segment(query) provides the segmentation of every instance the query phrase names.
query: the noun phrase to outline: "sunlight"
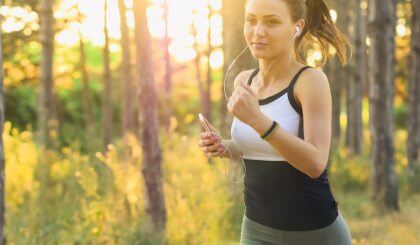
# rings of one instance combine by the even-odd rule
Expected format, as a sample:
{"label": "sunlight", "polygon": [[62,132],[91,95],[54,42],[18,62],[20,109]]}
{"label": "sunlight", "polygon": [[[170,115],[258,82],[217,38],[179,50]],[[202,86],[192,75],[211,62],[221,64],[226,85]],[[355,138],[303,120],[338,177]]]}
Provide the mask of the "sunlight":
{"label": "sunlight", "polygon": [[337,20],[337,12],[333,9],[332,9],[329,11],[333,21],[334,21],[334,24]]}
{"label": "sunlight", "polygon": [[223,65],[223,54],[222,49],[218,49],[214,51],[213,51],[210,56],[210,65],[213,69],[217,69],[222,67]]}
{"label": "sunlight", "polygon": [[398,36],[403,37],[407,35],[408,33],[407,34],[406,22],[404,18],[399,18],[397,22],[398,23],[396,27],[396,32]]}
{"label": "sunlight", "polygon": [[38,15],[34,12],[24,8],[19,7],[15,7],[1,6],[0,9],[0,13],[4,18],[2,22],[2,30],[6,33],[8,33],[22,30],[26,26],[35,30],[39,27],[38,23]]}
{"label": "sunlight", "polygon": [[396,31],[398,36],[402,37],[406,36],[407,32],[406,34],[406,28],[404,24],[398,24],[396,27]]}
{"label": "sunlight", "polygon": [[[200,1],[194,0],[168,0],[168,34],[172,41],[169,50],[176,60],[180,62],[186,62],[194,59],[196,52],[192,49],[195,41],[199,47],[207,48],[209,26],[211,26],[211,45],[216,48],[222,45],[223,41],[222,34],[222,18],[220,14],[216,13],[211,16],[210,21],[208,17],[209,9],[209,3],[212,11],[220,11],[222,6],[221,0],[204,0]],[[103,10],[104,0],[93,1],[75,0],[62,0],[54,12],[54,18],[59,19],[70,19],[65,28],[55,34],[55,39],[59,45],[70,46],[78,45],[80,31],[84,40],[89,41],[94,45],[103,47],[104,43],[103,29],[104,21]],[[33,30],[39,29],[39,22],[37,13],[28,9],[17,7],[1,6],[0,12],[5,18],[2,24],[2,28],[6,33],[10,32],[19,31],[29,25],[29,29],[24,31],[24,35],[30,35]],[[161,39],[164,37],[165,25],[163,18],[163,8],[164,0],[154,0],[147,9],[148,25],[152,38]],[[118,0],[106,0],[108,4],[108,21],[107,25],[110,39],[119,40],[121,36],[120,29],[120,22],[118,4]],[[126,0],[127,11],[126,15],[127,19],[127,24],[132,32],[134,28],[134,18],[132,10],[133,0]],[[221,50],[213,53],[212,52],[211,63],[212,68],[220,67],[223,62],[223,58],[220,54]],[[84,18],[80,24],[77,20],[77,6]],[[196,39],[192,35],[192,27],[196,28],[197,34]],[[111,51],[120,50],[115,45],[111,45]]]}
{"label": "sunlight", "polygon": [[317,61],[323,60],[322,59],[322,55],[321,51],[317,50],[315,50],[312,55],[313,55],[313,58]]}

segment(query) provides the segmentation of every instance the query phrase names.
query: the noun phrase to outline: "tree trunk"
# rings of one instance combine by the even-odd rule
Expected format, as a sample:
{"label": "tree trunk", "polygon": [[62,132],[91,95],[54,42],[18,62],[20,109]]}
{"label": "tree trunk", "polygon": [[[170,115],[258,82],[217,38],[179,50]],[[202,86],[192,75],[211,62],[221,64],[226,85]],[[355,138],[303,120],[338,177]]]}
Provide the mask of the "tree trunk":
{"label": "tree trunk", "polygon": [[[337,61],[335,57],[332,57],[326,64],[324,70],[328,77],[328,79],[331,85],[331,93],[333,93],[336,88],[337,80],[335,76],[336,74],[337,65],[336,63]],[[334,149],[339,146],[339,139],[334,133],[340,130],[337,130],[339,129],[333,127],[339,127],[339,123],[337,126],[336,123],[334,116],[332,119],[333,130],[332,135],[331,149],[332,148]],[[329,154],[327,166],[328,171],[331,164],[332,159],[331,155],[334,151],[330,151]],[[336,103],[334,96],[333,99],[333,117],[335,112],[335,110],[338,108],[334,107],[335,101]]]}
{"label": "tree trunk", "polygon": [[207,54],[207,68],[206,85],[204,101],[204,106],[203,111],[202,109],[204,115],[211,124],[213,124],[212,121],[212,116],[211,107],[212,109],[211,100],[211,92],[212,76],[212,72],[210,62],[210,57],[212,52],[211,39],[211,27],[210,25],[211,17],[213,13],[210,3],[210,1],[208,1],[208,5],[209,11],[208,18],[209,26],[207,34],[208,49]]}
{"label": "tree trunk", "polygon": [[333,142],[334,146],[338,146],[340,141],[341,126],[340,125],[340,117],[341,109],[340,107],[341,103],[340,99],[341,99],[340,93],[341,89],[340,90],[341,79],[338,77],[339,73],[340,65],[337,63],[339,62],[337,57],[333,57],[328,64],[328,69],[327,73],[331,86],[331,90],[333,102],[332,114],[332,123],[333,127],[332,134]]}
{"label": "tree trunk", "polygon": [[[41,205],[41,208],[47,209],[52,207],[50,200],[52,194],[51,189],[53,186],[53,181],[50,175],[52,161],[50,157],[48,157],[48,149],[53,149],[55,145],[55,140],[50,136],[50,132],[54,132],[57,128],[57,121],[55,117],[55,112],[54,103],[56,103],[53,93],[53,64],[54,42],[53,15],[53,0],[41,0],[40,5],[40,33],[42,50],[41,57],[41,74],[39,102],[40,102],[40,109],[38,121],[39,133],[39,150],[38,163],[36,167],[34,175],[39,184],[39,194],[37,197],[37,203]],[[50,221],[49,217],[35,221],[41,227],[47,225]]]}
{"label": "tree trunk", "polygon": [[164,5],[164,14],[165,30],[165,34],[163,40],[164,55],[165,69],[165,77],[164,75],[165,83],[165,98],[164,102],[166,106],[161,107],[164,111],[164,120],[165,129],[168,131],[170,127],[170,119],[172,115],[172,79],[172,75],[173,71],[171,63],[171,58],[169,50],[169,46],[171,42],[168,32],[168,11],[169,9],[168,4],[168,0],[165,0]]}
{"label": "tree trunk", "polygon": [[363,136],[362,105],[363,95],[363,87],[366,69],[366,41],[365,16],[362,12],[361,4],[362,0],[356,0],[354,8],[355,10],[355,18],[354,25],[355,29],[354,34],[355,42],[355,54],[353,75],[354,77],[352,81],[352,96],[349,110],[351,110],[352,120],[350,120],[351,124],[350,126],[352,133],[350,136],[350,147],[351,151],[355,154],[359,154],[362,152]]}
{"label": "tree trunk", "polygon": [[[94,135],[93,131],[94,127],[93,122],[94,124],[93,114],[92,101],[90,93],[89,82],[89,76],[86,65],[86,54],[85,47],[82,34],[79,29],[79,35],[80,39],[79,43],[80,55],[80,68],[82,76],[83,86],[84,109],[85,114],[86,134],[85,138],[86,142],[90,141]],[[82,23],[82,18],[79,8],[78,10],[79,18],[79,22]],[[90,150],[91,148],[90,144],[86,145]]]}
{"label": "tree trunk", "polygon": [[413,183],[420,183],[419,179],[420,179],[420,125],[420,0],[412,0],[412,11],[413,9],[412,20],[411,53],[411,77],[409,82],[408,97],[408,123],[407,146],[407,155],[410,177],[413,181]]}
{"label": "tree trunk", "polygon": [[[196,52],[196,56],[194,60],[195,71],[198,88],[200,103],[200,110],[202,114],[206,117],[208,117],[208,112],[206,112],[206,93],[202,80],[200,61],[201,61],[201,51],[197,42],[198,36],[197,30],[193,24],[191,27],[191,30],[195,41],[193,45]],[[196,10],[193,10],[195,15],[196,14]]]}
{"label": "tree trunk", "polygon": [[[341,138],[342,136],[340,120],[344,88],[348,81],[348,67],[343,67],[339,65],[338,57],[335,55],[335,67],[334,74],[335,80],[332,84],[333,110],[333,134],[336,142],[341,142]],[[348,1],[344,0],[337,1],[339,2],[333,1],[331,2],[336,10],[338,14],[336,23],[339,28],[348,36],[348,23],[346,11],[349,9],[349,5]]]}
{"label": "tree trunk", "polygon": [[398,191],[396,178],[393,139],[393,89],[394,81],[393,62],[395,55],[394,51],[390,52],[391,48],[395,46],[392,43],[394,39],[394,28],[395,8],[393,0],[371,0],[369,18],[369,22],[371,37],[371,48],[370,61],[371,65],[369,97],[370,105],[370,128],[372,147],[373,185],[373,199],[379,207],[383,207],[389,210],[398,210]]}
{"label": "tree trunk", "polygon": [[109,40],[107,22],[108,22],[107,13],[108,4],[106,0],[104,2],[104,36],[105,44],[103,49],[104,69],[103,79],[104,81],[104,87],[102,100],[103,134],[104,151],[106,152],[107,146],[111,143],[112,131],[112,110],[111,81],[110,65],[109,50]]}
{"label": "tree trunk", "polygon": [[124,139],[129,134],[134,134],[135,111],[133,102],[135,97],[135,90],[132,84],[131,68],[130,61],[131,57],[130,53],[129,30],[127,23],[126,16],[126,8],[124,0],[118,0],[119,11],[120,19],[120,23],[121,37],[120,41],[122,52],[121,68],[122,92],[123,105],[122,112],[122,128]]}
{"label": "tree trunk", "polygon": [[[223,33],[223,54],[224,58],[223,73],[223,80],[226,76],[226,82],[225,86],[227,97],[229,98],[233,91],[233,80],[241,71],[258,67],[258,62],[252,55],[249,49],[244,52],[233,65],[229,72],[227,70],[231,63],[242,51],[247,46],[243,31],[244,26],[245,6],[245,0],[223,0],[222,5]],[[220,125],[219,127],[221,135],[230,135],[230,124],[227,122],[231,122],[233,117],[227,113],[227,98],[226,100],[223,84],[221,88],[222,98],[220,112]]]}
{"label": "tree trunk", "polygon": [[[346,91],[345,89],[346,97],[346,116],[347,120],[346,127],[346,136],[345,143],[346,147],[353,151],[351,146],[352,136],[355,132],[354,131],[354,99],[355,95],[354,84],[354,75],[355,59],[350,59],[345,69],[346,75],[346,80],[345,78],[346,86]],[[355,34],[354,30],[355,24],[355,14],[354,16],[355,3],[350,1],[346,3],[346,8],[343,9],[344,13],[343,14],[345,18],[345,22],[347,25],[346,33],[349,38],[353,43],[355,40]]]}
{"label": "tree trunk", "polygon": [[[0,24],[0,244],[2,245],[6,244],[6,237],[5,228],[6,224],[5,215],[5,164],[4,145],[3,138],[4,122],[5,121],[4,114],[4,101],[3,78],[3,52],[2,45],[3,45],[2,38],[2,29]],[[3,7],[3,2],[4,1],[0,0],[0,7]],[[0,15],[0,21],[2,24],[2,18]]]}
{"label": "tree trunk", "polygon": [[40,144],[48,148],[52,146],[52,140],[49,136],[50,131],[54,129],[57,122],[54,119],[54,115],[53,81],[53,61],[54,41],[53,18],[53,0],[41,0],[40,15],[40,35],[42,48],[41,61],[41,85],[39,101],[40,103],[38,128],[39,126],[39,140]]}
{"label": "tree trunk", "polygon": [[165,230],[166,220],[166,214],[164,194],[163,190],[162,171],[162,161],[161,150],[158,137],[158,132],[157,101],[154,81],[153,64],[151,51],[150,36],[147,25],[146,8],[147,10],[147,2],[140,0],[134,0],[135,31],[135,35],[137,51],[137,69],[140,79],[139,83],[140,101],[141,108],[140,113],[140,120],[141,138],[143,154],[142,165],[142,172],[144,177],[147,196],[146,211],[150,216],[156,229],[160,231]]}

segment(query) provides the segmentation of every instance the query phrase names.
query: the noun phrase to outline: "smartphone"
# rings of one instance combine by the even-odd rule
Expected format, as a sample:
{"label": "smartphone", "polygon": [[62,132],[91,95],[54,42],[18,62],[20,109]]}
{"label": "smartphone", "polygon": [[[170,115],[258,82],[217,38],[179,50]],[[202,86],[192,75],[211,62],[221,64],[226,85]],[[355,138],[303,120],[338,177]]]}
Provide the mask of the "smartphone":
{"label": "smartphone", "polygon": [[199,119],[201,122],[206,131],[206,132],[210,132],[210,131],[205,122],[205,121],[204,117],[205,118],[200,112],[198,115]]}

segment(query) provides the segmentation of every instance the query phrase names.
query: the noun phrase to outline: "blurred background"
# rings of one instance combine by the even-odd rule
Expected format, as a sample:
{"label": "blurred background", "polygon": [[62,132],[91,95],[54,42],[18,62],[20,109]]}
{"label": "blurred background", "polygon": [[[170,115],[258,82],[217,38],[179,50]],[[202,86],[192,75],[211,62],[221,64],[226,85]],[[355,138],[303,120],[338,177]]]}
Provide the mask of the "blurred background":
{"label": "blurred background", "polygon": [[[1,24],[0,81],[3,91],[0,95],[0,112],[2,139],[0,143],[0,242],[14,244],[238,244],[244,210],[242,183],[230,183],[225,175],[232,163],[227,159],[209,159],[198,148],[199,133],[203,130],[197,116],[200,111],[225,139],[229,139],[232,116],[227,110],[223,87],[227,67],[246,46],[243,34],[245,0],[237,0],[1,0],[0,5]],[[330,183],[340,209],[350,228],[354,244],[420,244],[420,238],[420,101],[420,0],[337,0],[327,2],[334,21],[349,38],[353,46],[353,54],[347,66],[342,66],[332,50],[330,60],[324,64],[318,45],[312,45],[307,56],[307,64],[321,69],[328,75],[333,99],[333,138],[328,166]],[[240,71],[256,68],[258,63],[247,50],[239,59],[227,75],[226,93],[229,97],[233,90],[233,80]]]}

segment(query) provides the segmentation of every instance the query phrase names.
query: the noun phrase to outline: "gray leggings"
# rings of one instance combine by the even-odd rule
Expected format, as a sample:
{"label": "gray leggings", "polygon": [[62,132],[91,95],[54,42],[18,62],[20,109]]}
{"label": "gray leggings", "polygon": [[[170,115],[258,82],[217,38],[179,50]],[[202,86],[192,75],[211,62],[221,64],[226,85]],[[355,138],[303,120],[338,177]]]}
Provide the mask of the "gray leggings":
{"label": "gray leggings", "polygon": [[345,220],[339,211],[337,219],[331,224],[320,229],[304,231],[287,231],[271,228],[248,219],[244,213],[241,234],[240,245],[255,245],[276,244],[285,245],[283,244],[292,245],[305,245],[309,244],[318,245],[351,245],[352,241],[350,231]]}

